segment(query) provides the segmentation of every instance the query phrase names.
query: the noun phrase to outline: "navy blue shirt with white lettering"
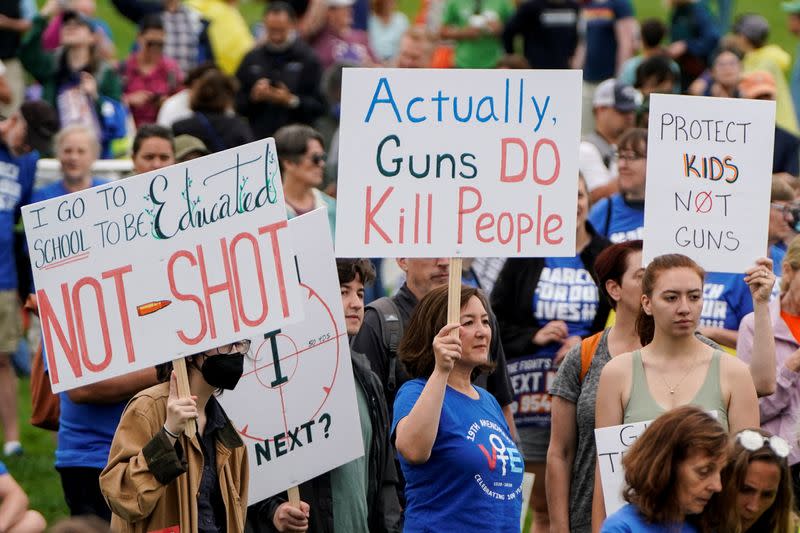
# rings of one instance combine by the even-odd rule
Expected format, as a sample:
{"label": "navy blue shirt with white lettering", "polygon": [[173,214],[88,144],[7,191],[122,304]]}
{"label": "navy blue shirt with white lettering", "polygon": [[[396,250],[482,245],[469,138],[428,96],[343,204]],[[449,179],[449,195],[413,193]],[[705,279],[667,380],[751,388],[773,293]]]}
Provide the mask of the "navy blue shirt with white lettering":
{"label": "navy blue shirt with white lettering", "polygon": [[703,306],[700,323],[700,327],[716,327],[731,330],[738,330],[739,325],[744,316],[753,311],[752,297],[742,274],[732,273],[708,272],[705,279],[703,294]]}

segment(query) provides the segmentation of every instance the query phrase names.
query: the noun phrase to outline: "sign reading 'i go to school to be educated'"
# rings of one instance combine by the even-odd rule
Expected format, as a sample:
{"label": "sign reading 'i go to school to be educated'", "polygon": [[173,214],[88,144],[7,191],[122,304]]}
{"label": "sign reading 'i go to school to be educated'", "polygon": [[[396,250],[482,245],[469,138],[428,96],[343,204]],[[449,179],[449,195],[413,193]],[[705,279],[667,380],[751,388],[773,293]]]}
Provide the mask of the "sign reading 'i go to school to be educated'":
{"label": "sign reading 'i go to school to be educated'", "polygon": [[336,252],[341,257],[574,256],[580,118],[581,82],[580,71],[441,70],[417,69],[346,69],[343,75],[338,184]]}
{"label": "sign reading 'i go to school to be educated'", "polygon": [[752,266],[755,259],[766,254],[775,125],[775,103],[771,101],[652,94],[650,103],[643,256],[646,263],[661,254],[680,253],[692,258],[708,271],[740,273]]}
{"label": "sign reading 'i go to school to be educated'", "polygon": [[124,374],[272,330],[302,318],[303,310],[295,269],[275,146],[270,138],[180,164],[24,207],[22,211],[30,253],[50,379],[54,393]]}

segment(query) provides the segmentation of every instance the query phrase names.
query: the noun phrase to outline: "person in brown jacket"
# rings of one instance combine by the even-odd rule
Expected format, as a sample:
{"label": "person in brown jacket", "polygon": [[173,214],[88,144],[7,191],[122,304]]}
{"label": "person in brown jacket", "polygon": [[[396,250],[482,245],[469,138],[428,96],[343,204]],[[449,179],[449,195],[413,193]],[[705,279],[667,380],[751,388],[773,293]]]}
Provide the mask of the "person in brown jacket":
{"label": "person in brown jacket", "polygon": [[[240,533],[244,531],[248,481],[248,468],[246,448],[214,395],[221,389],[233,389],[242,375],[244,354],[249,350],[250,341],[241,341],[209,350],[186,358],[191,397],[179,398],[176,377],[169,362],[156,367],[161,383],[137,394],[126,407],[114,437],[107,465],[100,477],[101,489],[113,513],[111,529],[119,533],[143,533],[177,527],[180,532],[217,532]],[[184,431],[190,419],[197,421],[197,434],[189,435]]]}

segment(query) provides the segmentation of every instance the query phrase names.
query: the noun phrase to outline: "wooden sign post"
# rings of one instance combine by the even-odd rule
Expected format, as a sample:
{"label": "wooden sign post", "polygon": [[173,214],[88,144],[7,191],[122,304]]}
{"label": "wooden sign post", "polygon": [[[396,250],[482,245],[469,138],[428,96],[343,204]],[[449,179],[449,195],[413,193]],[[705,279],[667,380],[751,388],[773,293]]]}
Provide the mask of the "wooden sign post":
{"label": "wooden sign post", "polygon": [[[180,358],[173,360],[173,369],[176,375],[176,378],[179,398],[186,398],[191,397],[191,392],[188,379],[188,374],[184,358]],[[192,419],[186,422],[185,432],[190,439],[197,431],[197,427],[196,420]]]}
{"label": "wooden sign post", "polygon": [[[458,322],[460,319],[460,306],[462,271],[462,257],[455,257],[450,259],[449,267],[448,301],[447,322],[450,323]],[[452,335],[458,336],[458,329],[454,329]]]}

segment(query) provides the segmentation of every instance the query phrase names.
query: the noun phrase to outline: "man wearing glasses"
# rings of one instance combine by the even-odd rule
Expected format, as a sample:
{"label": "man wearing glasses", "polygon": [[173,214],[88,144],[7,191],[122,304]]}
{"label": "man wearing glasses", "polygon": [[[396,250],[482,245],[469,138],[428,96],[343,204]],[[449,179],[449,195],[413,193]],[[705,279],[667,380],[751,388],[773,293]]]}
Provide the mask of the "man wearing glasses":
{"label": "man wearing glasses", "polygon": [[298,124],[281,127],[274,135],[278,155],[288,219],[310,212],[320,207],[326,206],[332,235],[335,235],[335,226],[336,204],[335,199],[318,189],[323,183],[325,164],[327,158],[321,134],[309,126]]}

